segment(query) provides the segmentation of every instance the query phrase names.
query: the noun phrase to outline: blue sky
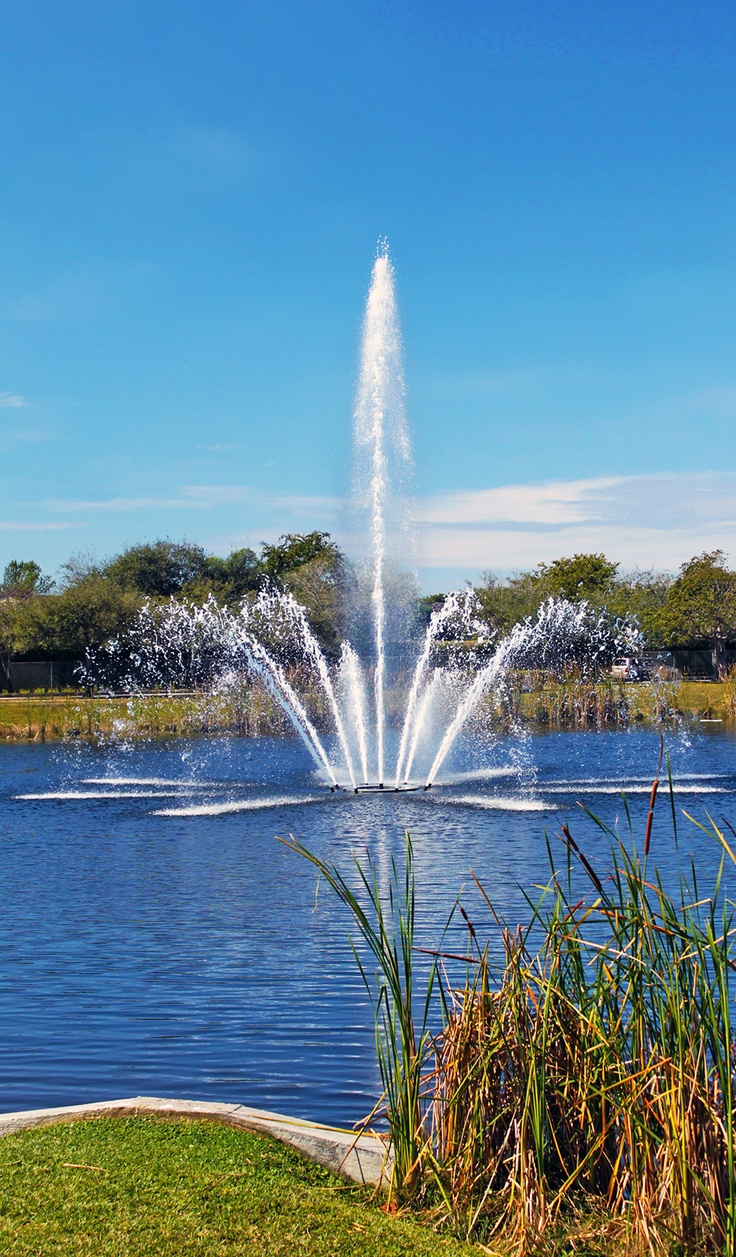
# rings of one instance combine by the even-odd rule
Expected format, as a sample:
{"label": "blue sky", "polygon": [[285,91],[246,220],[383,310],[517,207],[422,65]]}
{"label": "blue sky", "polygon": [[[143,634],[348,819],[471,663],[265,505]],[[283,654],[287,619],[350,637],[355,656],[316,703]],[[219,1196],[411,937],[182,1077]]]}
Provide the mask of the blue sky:
{"label": "blue sky", "polygon": [[442,588],[487,568],[507,570],[583,549],[602,549],[626,566],[675,567],[695,552],[720,546],[736,559],[736,16],[727,3],[529,3],[387,3],[383,0],[235,3],[10,0],[4,5],[0,71],[2,171],[0,206],[0,560],[34,557],[52,573],[73,550],[110,554],[126,543],[163,535],[193,539],[219,552],[317,526],[340,531],[362,309],[377,237],[388,235],[397,271],[426,589]]}

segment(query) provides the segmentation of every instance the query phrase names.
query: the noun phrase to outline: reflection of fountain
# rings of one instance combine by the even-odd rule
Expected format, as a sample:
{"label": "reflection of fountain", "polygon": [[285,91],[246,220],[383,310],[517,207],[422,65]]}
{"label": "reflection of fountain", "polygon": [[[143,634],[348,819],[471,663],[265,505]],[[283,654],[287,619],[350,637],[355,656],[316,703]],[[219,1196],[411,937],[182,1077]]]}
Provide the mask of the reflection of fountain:
{"label": "reflection of fountain", "polygon": [[[183,685],[218,687],[241,683],[244,676],[257,678],[290,720],[332,790],[340,789],[337,769],[283,659],[317,683],[336,735],[344,777],[355,792],[413,789],[411,774],[421,742],[451,703],[424,785],[431,786],[460,732],[487,693],[501,686],[511,668],[579,664],[624,651],[622,644],[587,604],[548,600],[535,618],[518,625],[498,644],[490,660],[479,664],[479,654],[457,646],[471,639],[488,654],[488,632],[472,590],[450,594],[431,614],[407,693],[391,786],[386,781],[387,630],[389,623],[388,564],[407,552],[408,514],[403,491],[412,457],[404,407],[399,325],[395,301],[393,269],[385,246],[375,260],[364,322],[360,377],[354,427],[357,462],[357,500],[365,514],[370,542],[367,569],[372,625],[373,663],[364,665],[350,642],[345,642],[334,675],[301,607],[290,594],[267,585],[235,614],[211,600],[202,607],[177,603],[144,607],[131,629],[89,661],[88,679],[130,689]],[[370,714],[368,679],[371,673],[373,701]],[[375,766],[376,782],[368,781]]]}

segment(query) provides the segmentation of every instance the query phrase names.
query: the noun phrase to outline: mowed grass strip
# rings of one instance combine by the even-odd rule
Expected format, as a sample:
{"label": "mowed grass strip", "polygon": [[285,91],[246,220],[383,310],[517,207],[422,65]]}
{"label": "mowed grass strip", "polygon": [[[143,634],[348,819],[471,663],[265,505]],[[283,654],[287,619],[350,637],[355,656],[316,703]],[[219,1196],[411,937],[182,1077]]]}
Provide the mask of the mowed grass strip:
{"label": "mowed grass strip", "polygon": [[0,1139],[0,1252],[18,1257],[63,1255],[67,1257],[178,1257],[182,1255],[247,1257],[322,1257],[329,1254],[392,1257],[458,1257],[482,1250],[436,1233],[412,1220],[387,1216],[365,1191],[350,1186],[274,1141],[213,1123],[140,1117],[90,1120],[20,1132]]}

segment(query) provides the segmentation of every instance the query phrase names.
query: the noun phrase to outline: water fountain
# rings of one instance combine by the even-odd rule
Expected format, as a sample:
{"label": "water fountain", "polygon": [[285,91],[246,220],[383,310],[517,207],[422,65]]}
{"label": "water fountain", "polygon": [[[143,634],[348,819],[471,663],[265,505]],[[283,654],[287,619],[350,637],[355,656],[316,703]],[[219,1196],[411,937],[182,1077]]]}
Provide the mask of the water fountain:
{"label": "water fountain", "polygon": [[[489,691],[500,688],[512,669],[585,664],[630,651],[620,635],[586,604],[549,599],[534,618],[517,625],[490,653],[489,627],[481,618],[477,598],[471,590],[451,593],[433,610],[417,653],[406,694],[395,762],[387,765],[387,631],[390,620],[389,566],[411,550],[411,508],[407,491],[411,468],[411,445],[406,415],[394,271],[386,244],[382,244],[374,262],[363,327],[360,376],[354,418],[356,465],[354,500],[369,545],[360,568],[371,610],[371,658],[363,661],[349,640],[344,642],[337,667],[329,666],[304,610],[291,594],[266,583],[254,599],[233,612],[210,600],[202,607],[172,602],[167,607],[145,605],[130,631],[87,660],[87,680],[133,691],[163,685],[241,685],[244,677],[256,678],[289,719],[330,790],[358,793],[430,789],[460,733]],[[333,728],[335,748],[330,751],[285,665],[263,637],[290,645],[291,656],[318,684]],[[418,748],[432,726],[437,728],[436,747],[427,772],[418,781],[411,777]],[[440,641],[447,645],[441,663],[436,657]],[[471,651],[457,646],[472,641]]]}
{"label": "water fountain", "polygon": [[[342,647],[325,659],[304,611],[287,591],[267,587],[237,608],[171,602],[144,606],[130,630],[87,661],[90,682],[131,696],[129,703],[108,705],[120,717],[112,738],[94,738],[93,713],[109,704],[69,699],[90,735],[4,748],[0,815],[6,963],[0,1038],[7,1109],[95,1100],[102,1094],[168,1095],[174,1077],[179,1095],[232,1102],[237,1080],[247,1079],[247,1100],[259,1107],[349,1125],[376,1100],[372,1018],[367,1020],[341,913],[318,912],[317,886],[273,835],[301,834],[319,855],[350,868],[349,852],[373,854],[382,877],[403,860],[405,830],[413,832],[422,900],[418,921],[429,948],[444,934],[449,909],[471,866],[510,921],[528,919],[524,887],[537,882],[549,859],[541,817],[581,802],[613,826],[626,791],[626,814],[644,826],[659,749],[658,731],[638,725],[597,737],[578,730],[534,740],[526,730],[489,742],[479,737],[486,709],[519,669],[594,665],[620,651],[613,631],[588,606],[549,602],[534,620],[493,641],[471,590],[454,593],[436,605],[412,649],[397,650],[395,558],[408,551],[410,450],[404,413],[392,269],[384,251],[374,267],[355,420],[357,499],[369,545],[359,559],[364,588]],[[674,790],[692,810],[709,802],[726,811],[736,799],[732,738],[670,738]],[[197,736],[245,706],[260,714],[264,689],[299,737],[247,739]],[[698,844],[698,874],[717,876],[720,846]],[[179,687],[202,695],[202,721],[186,725],[194,705],[164,696]],[[680,855],[657,829],[656,854],[678,870]],[[598,868],[599,832],[590,825],[586,848]],[[461,922],[450,949],[463,955],[467,938]],[[504,959],[501,935],[490,962]]]}

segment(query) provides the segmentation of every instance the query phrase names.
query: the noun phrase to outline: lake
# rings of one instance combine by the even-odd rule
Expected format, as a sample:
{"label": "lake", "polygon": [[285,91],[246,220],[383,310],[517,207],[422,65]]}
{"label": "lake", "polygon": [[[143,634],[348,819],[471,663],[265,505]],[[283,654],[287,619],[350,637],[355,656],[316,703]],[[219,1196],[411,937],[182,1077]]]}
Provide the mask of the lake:
{"label": "lake", "polygon": [[[509,921],[525,919],[523,891],[547,879],[545,830],[553,837],[565,818],[593,863],[604,869],[607,840],[577,804],[582,803],[610,824],[625,816],[620,792],[625,789],[636,831],[641,834],[660,745],[656,732],[633,728],[625,732],[554,733],[459,745],[439,787],[407,794],[334,795],[320,783],[300,742],[290,739],[216,739],[93,746],[85,743],[0,745],[2,925],[0,929],[0,1110],[11,1110],[142,1094],[235,1101],[334,1123],[350,1124],[372,1108],[378,1089],[371,1009],[347,941],[349,923],[310,865],[275,840],[290,834],[349,871],[352,854],[372,853],[385,883],[392,854],[403,860],[404,832],[410,830],[415,845],[422,943],[435,945],[458,891],[480,934],[493,928],[469,875],[472,868]],[[705,885],[718,867],[717,847],[680,814],[736,819],[736,737],[712,725],[699,730],[667,735],[680,825],[680,858],[693,854]],[[669,799],[662,794],[655,819],[652,856],[668,878],[677,866]]]}

